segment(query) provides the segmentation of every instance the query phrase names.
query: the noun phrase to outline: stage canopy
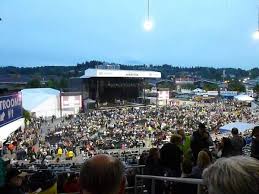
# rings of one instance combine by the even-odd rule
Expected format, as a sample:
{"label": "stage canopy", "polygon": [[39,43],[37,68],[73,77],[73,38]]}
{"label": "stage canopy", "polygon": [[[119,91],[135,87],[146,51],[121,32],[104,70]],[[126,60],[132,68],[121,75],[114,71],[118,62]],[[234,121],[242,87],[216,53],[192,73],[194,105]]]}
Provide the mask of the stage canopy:
{"label": "stage canopy", "polygon": [[246,130],[253,129],[255,126],[255,124],[253,124],[242,122],[234,122],[227,124],[221,127],[220,128],[220,132],[225,133],[231,132],[232,128],[236,128],[240,131],[238,132],[242,132],[242,133],[246,131]]}
{"label": "stage canopy", "polygon": [[159,72],[153,71],[129,70],[110,69],[86,69],[85,71],[85,75],[84,75],[80,78],[90,78],[99,77],[97,78],[105,77],[108,78],[106,77],[116,78],[114,77],[121,78],[161,78],[161,73]]}
{"label": "stage canopy", "polygon": [[234,98],[239,101],[248,102],[250,102],[254,100],[255,99],[247,95],[241,94],[234,97]]}

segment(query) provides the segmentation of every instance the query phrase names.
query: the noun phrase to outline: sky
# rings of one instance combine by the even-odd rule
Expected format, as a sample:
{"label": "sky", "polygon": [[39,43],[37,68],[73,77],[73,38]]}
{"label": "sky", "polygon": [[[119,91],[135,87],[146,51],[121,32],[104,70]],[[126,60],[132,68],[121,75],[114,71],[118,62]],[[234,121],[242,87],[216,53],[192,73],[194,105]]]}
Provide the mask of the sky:
{"label": "sky", "polygon": [[144,30],[143,25],[147,15],[147,0],[0,0],[0,40],[0,66],[17,66],[21,67],[30,66],[57,65],[74,65],[85,61],[96,60],[126,64],[152,64],[156,65],[167,64],[183,66],[237,67],[248,69],[259,66],[259,40],[252,39],[252,34],[257,28],[257,16],[259,0],[150,0],[150,17],[154,24],[154,28],[148,32]]}

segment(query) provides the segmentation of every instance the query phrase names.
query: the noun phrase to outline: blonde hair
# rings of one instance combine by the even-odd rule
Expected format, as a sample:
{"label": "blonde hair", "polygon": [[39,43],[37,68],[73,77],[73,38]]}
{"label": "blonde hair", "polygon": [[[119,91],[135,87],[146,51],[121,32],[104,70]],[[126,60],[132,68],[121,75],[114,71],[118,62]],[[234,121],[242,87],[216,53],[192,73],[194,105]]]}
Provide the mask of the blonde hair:
{"label": "blonde hair", "polygon": [[201,168],[204,169],[208,167],[211,163],[210,157],[207,152],[203,151],[200,151],[198,155],[197,161],[197,165]]}
{"label": "blonde hair", "polygon": [[238,156],[233,156],[235,157],[223,158],[218,160],[211,166],[204,170],[203,175],[204,182],[208,187],[210,194],[238,194],[236,193],[245,194],[259,194],[259,161],[255,159],[250,157]]}

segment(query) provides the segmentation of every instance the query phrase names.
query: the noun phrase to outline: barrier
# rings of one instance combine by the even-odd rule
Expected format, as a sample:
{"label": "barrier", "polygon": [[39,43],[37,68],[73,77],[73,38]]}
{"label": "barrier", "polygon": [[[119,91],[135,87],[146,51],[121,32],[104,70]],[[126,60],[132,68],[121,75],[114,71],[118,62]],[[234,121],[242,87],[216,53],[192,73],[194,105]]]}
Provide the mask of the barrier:
{"label": "barrier", "polygon": [[[141,179],[151,179],[151,194],[155,194],[155,181],[157,180],[171,182],[176,182],[180,183],[193,184],[198,185],[197,192],[197,194],[201,194],[201,191],[200,186],[206,184],[204,184],[202,179],[185,178],[167,177],[160,176],[144,175],[136,175],[135,178],[135,184],[134,193],[137,194],[138,194],[138,180]],[[141,189],[142,193],[143,193],[143,188],[142,191]]]}

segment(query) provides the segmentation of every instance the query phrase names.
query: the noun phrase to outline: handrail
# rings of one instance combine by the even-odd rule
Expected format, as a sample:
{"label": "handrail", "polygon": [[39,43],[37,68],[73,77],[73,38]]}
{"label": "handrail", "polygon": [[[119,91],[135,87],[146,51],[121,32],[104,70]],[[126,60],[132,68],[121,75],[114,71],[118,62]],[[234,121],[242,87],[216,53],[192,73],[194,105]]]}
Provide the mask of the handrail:
{"label": "handrail", "polygon": [[199,184],[204,185],[203,180],[201,179],[188,178],[184,178],[168,177],[160,176],[144,175],[136,175],[136,178],[151,179],[156,180],[167,181],[176,182],[190,184]]}
{"label": "handrail", "polygon": [[202,179],[185,178],[167,177],[161,176],[143,175],[136,175],[135,178],[135,184],[134,193],[137,194],[137,190],[138,186],[137,185],[138,181],[136,180],[141,179],[151,179],[151,194],[155,194],[155,180],[165,181],[181,183],[190,184],[194,184],[198,186],[197,189],[197,194],[200,194],[201,192],[200,184],[201,185],[205,185]]}

